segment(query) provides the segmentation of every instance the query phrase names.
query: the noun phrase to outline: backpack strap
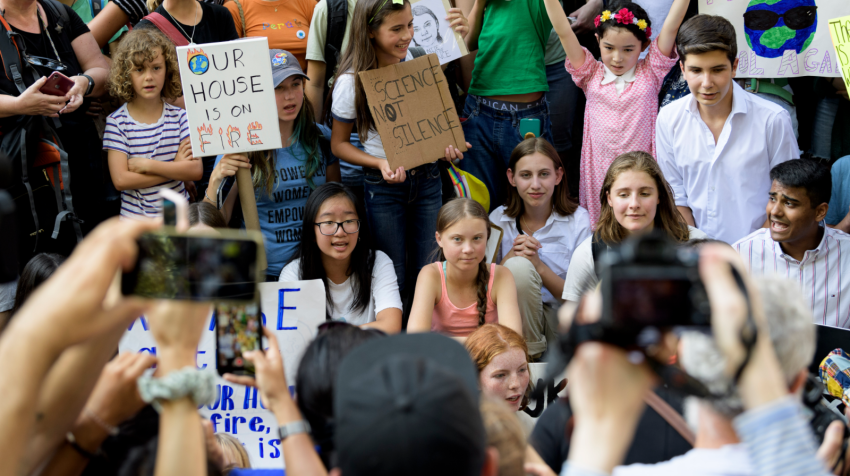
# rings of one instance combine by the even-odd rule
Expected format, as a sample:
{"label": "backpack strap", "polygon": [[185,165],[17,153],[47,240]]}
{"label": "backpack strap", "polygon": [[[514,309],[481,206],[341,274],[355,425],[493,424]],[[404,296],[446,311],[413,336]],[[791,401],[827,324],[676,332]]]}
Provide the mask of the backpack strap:
{"label": "backpack strap", "polygon": [[177,29],[174,25],[163,16],[157,12],[153,12],[143,18],[149,21],[153,24],[175,44],[175,46],[185,46],[190,45],[188,41]]}
{"label": "backpack strap", "polygon": [[22,94],[26,89],[20,69],[21,59],[20,50],[15,39],[17,35],[6,21],[4,17],[0,16],[0,47],[0,60],[2,60],[6,77],[15,84],[19,94]]}
{"label": "backpack strap", "polygon": [[[80,224],[83,221],[75,216],[72,199],[71,190],[70,168],[68,164],[68,154],[61,146],[58,137],[54,137],[55,143],[42,137],[41,141],[47,145],[54,148],[58,153],[60,158],[60,167],[62,178],[62,190],[56,194],[57,198],[62,197],[62,202],[57,202],[57,206],[59,211],[56,218],[52,235],[52,239],[57,239],[60,231],[61,222],[67,219],[72,222],[78,242],[83,240]],[[58,180],[54,180],[54,191],[58,185]],[[62,210],[61,203],[64,202],[64,210]]]}
{"label": "backpack strap", "polygon": [[241,2],[238,0],[233,0],[236,4],[240,19],[242,29],[242,33],[241,37],[243,38],[247,36],[246,22],[243,8]]}
{"label": "backpack strap", "polygon": [[609,247],[608,244],[603,241],[594,235],[591,239],[591,246],[592,256],[594,264],[598,264],[598,260],[602,253],[606,252]]}
{"label": "backpack strap", "polygon": [[324,57],[326,66],[325,75],[325,85],[328,85],[335,72],[342,53],[341,48],[345,36],[348,11],[348,5],[347,0],[327,0],[327,20],[326,41],[324,51]]}
{"label": "backpack strap", "polygon": [[65,6],[57,0],[43,0],[42,4],[46,10],[49,10],[56,19],[57,17],[57,31],[61,33],[64,28],[70,25],[70,20],[69,15]]}
{"label": "backpack strap", "polygon": [[102,9],[102,5],[101,0],[91,0],[91,2],[93,13],[93,17],[97,15]]}
{"label": "backpack strap", "polygon": [[414,59],[427,54],[424,48],[422,47],[417,47],[408,48],[411,54]]}
{"label": "backpack strap", "polygon": [[29,181],[28,170],[29,165],[28,165],[26,141],[26,128],[23,128],[20,133],[20,146],[21,174],[22,182],[26,189],[31,212],[34,223],[35,233],[34,232],[35,240],[33,251],[35,253],[38,248],[39,233],[40,227],[38,216],[35,206],[35,199],[33,193],[32,187]]}
{"label": "backpack strap", "polygon": [[663,399],[657,395],[654,391],[650,390],[645,394],[644,401],[654,410],[693,447],[695,443],[695,437],[694,433],[687,424],[683,417],[668,403]]}

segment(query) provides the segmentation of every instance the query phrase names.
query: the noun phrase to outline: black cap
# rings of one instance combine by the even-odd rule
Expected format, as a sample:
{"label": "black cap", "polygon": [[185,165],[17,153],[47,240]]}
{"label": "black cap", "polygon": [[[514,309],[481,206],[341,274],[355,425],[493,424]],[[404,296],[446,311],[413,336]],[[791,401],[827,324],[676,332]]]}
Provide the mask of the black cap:
{"label": "black cap", "polygon": [[484,461],[486,437],[478,406],[478,373],[465,348],[454,340],[438,334],[403,334],[372,341],[353,350],[344,360],[339,369],[334,392],[334,408],[338,464],[344,476],[423,475],[479,475]]}

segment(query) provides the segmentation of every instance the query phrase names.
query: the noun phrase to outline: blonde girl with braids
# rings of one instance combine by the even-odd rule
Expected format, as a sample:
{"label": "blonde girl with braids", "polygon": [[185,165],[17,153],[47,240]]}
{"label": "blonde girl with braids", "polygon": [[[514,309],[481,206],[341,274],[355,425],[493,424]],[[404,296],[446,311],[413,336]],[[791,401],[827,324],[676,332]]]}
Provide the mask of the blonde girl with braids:
{"label": "blonde girl with braids", "polygon": [[469,199],[455,199],[443,206],[439,212],[435,236],[439,250],[439,261],[424,267],[418,277],[414,299],[408,326],[408,332],[439,332],[464,341],[468,335],[484,324],[499,323],[522,335],[522,324],[517,301],[516,286],[511,272],[503,266],[485,263],[486,247],[491,228],[488,214],[479,203]]}

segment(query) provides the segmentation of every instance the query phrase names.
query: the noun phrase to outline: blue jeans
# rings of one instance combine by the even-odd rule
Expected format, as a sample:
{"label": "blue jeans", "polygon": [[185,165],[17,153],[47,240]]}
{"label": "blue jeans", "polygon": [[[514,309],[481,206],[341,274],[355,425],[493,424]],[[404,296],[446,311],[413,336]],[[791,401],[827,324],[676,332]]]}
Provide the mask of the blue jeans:
{"label": "blue jeans", "polygon": [[490,195],[490,211],[504,204],[508,185],[506,171],[512,150],[524,139],[520,136],[520,120],[528,118],[540,119],[541,125],[542,137],[551,143],[553,141],[548,107],[545,103],[539,106],[519,111],[499,111],[483,104],[478,96],[468,95],[465,105],[463,115],[466,119],[461,125],[467,142],[473,147],[464,154],[464,158],[460,163],[460,168],[481,180],[486,186]]}
{"label": "blue jeans", "polygon": [[840,103],[840,98],[834,97],[821,98],[817,105],[812,131],[811,148],[810,152],[816,157],[830,159],[832,152],[831,148],[833,128]]}
{"label": "blue jeans", "polygon": [[399,184],[389,184],[383,178],[379,170],[363,167],[364,175],[365,204],[371,233],[376,248],[385,253],[392,259],[398,280],[399,291],[403,293],[407,276],[413,282],[420,270],[433,259],[434,252],[437,247],[434,234],[438,214],[442,204],[442,190],[439,169],[436,163],[423,165],[407,171],[407,180]]}
{"label": "blue jeans", "polygon": [[566,69],[563,62],[546,66],[547,79],[549,90],[546,95],[549,106],[551,126],[551,132],[555,149],[562,155],[561,160],[566,160],[562,153],[573,147],[572,134],[574,122],[580,97],[583,93],[579,87],[575,84]]}

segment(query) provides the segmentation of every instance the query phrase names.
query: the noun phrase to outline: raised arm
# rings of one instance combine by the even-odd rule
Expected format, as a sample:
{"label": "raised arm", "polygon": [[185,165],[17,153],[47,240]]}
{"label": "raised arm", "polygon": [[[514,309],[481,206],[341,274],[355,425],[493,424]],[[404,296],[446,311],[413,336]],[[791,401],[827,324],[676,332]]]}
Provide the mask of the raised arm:
{"label": "raised arm", "polygon": [[577,38],[561,5],[558,0],[544,0],[546,10],[555,31],[558,35],[562,45],[572,65],[575,69],[579,69],[584,64],[586,55]]}
{"label": "raised arm", "polygon": [[657,38],[657,45],[661,53],[668,57],[673,57],[673,53],[675,46],[676,37],[685,15],[689,4],[689,0],[674,0],[670,10],[661,30]]}

